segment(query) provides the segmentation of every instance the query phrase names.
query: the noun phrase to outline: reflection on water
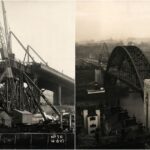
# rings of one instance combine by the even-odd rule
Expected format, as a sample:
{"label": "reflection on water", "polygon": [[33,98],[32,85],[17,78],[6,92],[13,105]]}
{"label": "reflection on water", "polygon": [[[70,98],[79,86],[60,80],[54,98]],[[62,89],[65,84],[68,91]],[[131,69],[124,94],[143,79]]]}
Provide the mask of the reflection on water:
{"label": "reflection on water", "polygon": [[129,95],[125,97],[120,98],[120,104],[123,108],[128,110],[129,115],[132,116],[134,115],[136,117],[137,121],[139,121],[143,123],[144,123],[144,105],[143,100],[140,93],[129,93]]}

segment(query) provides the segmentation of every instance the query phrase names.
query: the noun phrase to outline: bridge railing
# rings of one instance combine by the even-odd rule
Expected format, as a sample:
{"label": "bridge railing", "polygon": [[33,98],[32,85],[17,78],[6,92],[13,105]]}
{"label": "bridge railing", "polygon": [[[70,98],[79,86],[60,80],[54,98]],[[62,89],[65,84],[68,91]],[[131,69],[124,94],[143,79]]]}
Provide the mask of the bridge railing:
{"label": "bridge railing", "polygon": [[34,133],[22,132],[20,133],[0,133],[0,148],[3,148],[3,146],[9,148],[53,148],[58,147],[63,148],[72,147],[73,149],[74,135],[73,133],[36,133],[38,132]]}

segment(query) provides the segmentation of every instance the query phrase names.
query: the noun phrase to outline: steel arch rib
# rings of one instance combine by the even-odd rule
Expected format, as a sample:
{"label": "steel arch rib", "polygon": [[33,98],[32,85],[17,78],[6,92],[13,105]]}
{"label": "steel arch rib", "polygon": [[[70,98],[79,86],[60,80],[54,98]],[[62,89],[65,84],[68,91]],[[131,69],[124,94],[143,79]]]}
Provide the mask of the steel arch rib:
{"label": "steel arch rib", "polygon": [[143,84],[142,84],[140,76],[138,71],[137,70],[137,69],[133,60],[130,54],[124,46],[123,48],[129,57],[132,64],[134,68],[139,81],[141,88],[142,90],[143,88]]}
{"label": "steel arch rib", "polygon": [[[111,65],[114,59],[118,54],[117,55],[118,51],[117,53],[118,49],[121,53],[121,51],[125,52],[125,53],[129,59],[131,63],[131,64],[133,67],[139,82],[140,86],[143,92],[143,86],[142,82],[141,77],[138,70],[137,69],[136,65],[129,51],[128,50],[128,46],[119,46],[115,48],[112,52],[109,60],[108,63],[106,72],[108,72],[110,67],[111,67]],[[143,54],[144,56],[145,58],[145,56],[141,51],[140,49],[134,46],[132,47],[135,48]],[[121,64],[121,61],[120,62]]]}

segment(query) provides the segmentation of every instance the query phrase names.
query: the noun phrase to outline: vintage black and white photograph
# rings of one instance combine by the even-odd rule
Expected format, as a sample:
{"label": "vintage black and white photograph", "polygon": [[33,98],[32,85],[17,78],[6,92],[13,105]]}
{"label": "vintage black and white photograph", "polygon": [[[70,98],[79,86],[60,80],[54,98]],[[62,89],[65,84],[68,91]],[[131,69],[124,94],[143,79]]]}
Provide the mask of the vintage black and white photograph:
{"label": "vintage black and white photograph", "polygon": [[75,69],[75,13],[75,5],[74,1],[64,0],[30,0],[32,1],[24,0],[10,0],[5,1],[1,0],[0,3],[0,149],[74,149],[75,123],[75,101],[74,97]]}
{"label": "vintage black and white photograph", "polygon": [[150,105],[149,101],[150,99],[150,24],[150,0],[77,0],[76,13],[76,140],[77,148],[84,149],[150,149],[150,134],[149,130],[150,126]]}

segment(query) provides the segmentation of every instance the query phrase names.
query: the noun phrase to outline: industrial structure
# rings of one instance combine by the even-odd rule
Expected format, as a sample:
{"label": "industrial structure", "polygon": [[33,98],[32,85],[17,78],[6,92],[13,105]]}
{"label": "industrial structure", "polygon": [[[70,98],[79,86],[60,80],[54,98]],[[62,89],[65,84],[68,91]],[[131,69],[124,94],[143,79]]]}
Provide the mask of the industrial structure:
{"label": "industrial structure", "polygon": [[[13,141],[18,137],[21,138],[22,134],[32,137],[29,145],[36,147],[32,142],[34,140],[32,134],[39,132],[48,140],[50,135],[45,135],[41,133],[45,132],[49,132],[60,133],[67,129],[71,140],[71,147],[73,146],[74,140],[73,141],[74,134],[73,136],[74,108],[68,112],[61,110],[62,105],[74,106],[74,80],[62,73],[61,73],[50,67],[48,65],[33,48],[29,44],[26,48],[14,33],[8,29],[5,6],[3,0],[2,3],[3,16],[4,24],[4,29],[2,25],[0,27],[0,51],[1,55],[0,68],[0,102],[1,112],[5,112],[5,114],[1,113],[2,125],[4,126],[8,126],[12,127],[8,129],[4,127],[1,127],[0,132],[3,132],[4,135],[10,132],[15,132],[15,135],[10,139],[3,135],[7,139]],[[18,61],[15,57],[12,47],[12,37],[16,40],[24,51],[25,53],[23,61]],[[47,115],[45,111],[41,105],[41,97],[49,107],[50,111],[51,109],[55,115]],[[44,90],[51,90],[54,94],[54,104],[50,102],[49,98],[44,95]],[[36,116],[36,114],[41,114],[38,116],[41,116],[39,121],[33,128],[33,116]],[[37,63],[31,54],[31,50],[41,61],[41,63]],[[0,141],[1,145],[4,145],[3,149],[8,143],[4,141],[2,137],[2,133],[0,133],[1,136]],[[64,149],[68,147],[66,139],[62,138],[64,140],[63,144],[65,145]],[[49,140],[47,143],[48,147],[41,147],[43,148],[51,148],[51,143]],[[57,147],[58,143],[53,142]],[[61,135],[65,137],[69,135],[67,135]],[[41,127],[38,126],[40,122]],[[25,126],[22,129],[21,126]],[[36,148],[42,148],[38,146]],[[25,148],[24,146],[19,148]],[[16,141],[12,143],[16,143]]]}
{"label": "industrial structure", "polygon": [[[80,118],[77,122],[77,147],[82,148],[86,148],[86,144],[79,142],[84,140],[88,142],[91,141],[91,145],[87,146],[91,148],[149,148],[149,93],[150,89],[149,88],[150,68],[149,55],[148,51],[143,51],[139,48],[135,46],[131,45],[123,46],[116,46],[109,55],[108,51],[108,45],[103,44],[103,48],[105,46],[105,52],[101,49],[99,59],[87,58],[81,58],[77,59],[76,74],[77,91],[76,96],[77,112],[77,119]],[[94,137],[84,131],[85,117],[85,112],[93,112],[99,109],[100,111],[100,127],[95,130]],[[106,61],[103,61],[103,53],[105,58],[107,53]],[[98,122],[96,122],[91,126],[96,127]],[[93,92],[90,93],[88,89],[93,89]],[[93,113],[93,118],[95,115]],[[83,120],[82,122],[79,120]],[[93,147],[93,143],[95,146]]]}
{"label": "industrial structure", "polygon": [[[115,84],[115,78],[120,80],[125,83],[128,84],[137,90],[141,92],[143,92],[144,83],[144,79],[148,79],[150,76],[150,66],[149,62],[147,58],[144,54],[138,47],[134,46],[117,46],[113,51],[109,59],[106,72],[107,76],[109,73],[111,76],[105,78],[106,85],[108,81],[109,87],[111,84]],[[113,76],[114,77],[113,79],[111,77]],[[112,82],[109,81],[111,80]],[[112,83],[113,81],[114,83]],[[114,78],[114,81],[113,80]]]}

